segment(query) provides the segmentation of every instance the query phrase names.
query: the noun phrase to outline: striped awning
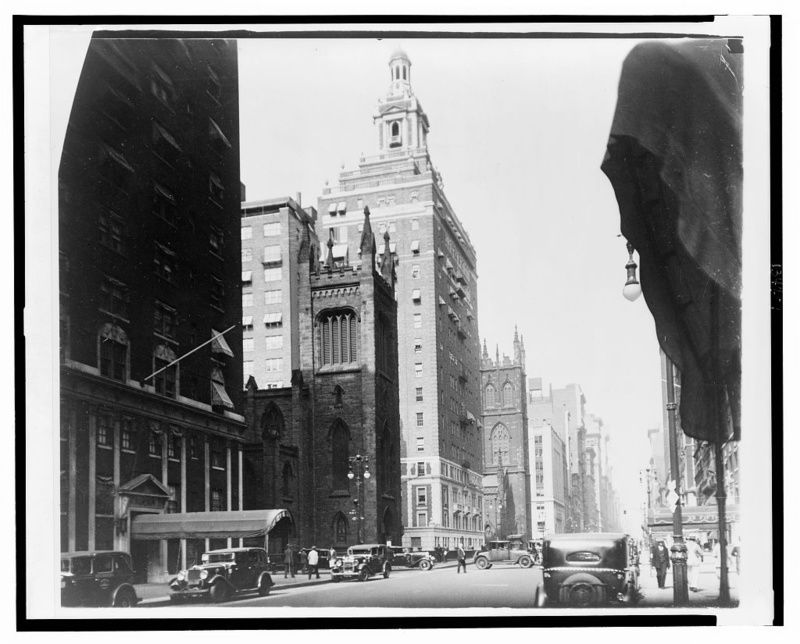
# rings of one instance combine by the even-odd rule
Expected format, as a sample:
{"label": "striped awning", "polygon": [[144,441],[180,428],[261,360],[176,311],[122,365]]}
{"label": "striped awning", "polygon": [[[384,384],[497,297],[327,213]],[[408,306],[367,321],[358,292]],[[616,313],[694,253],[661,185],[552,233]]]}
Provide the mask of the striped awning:
{"label": "striped awning", "polygon": [[135,540],[155,540],[185,538],[247,538],[267,535],[282,519],[287,518],[293,523],[291,513],[285,509],[201,512],[156,514],[141,514],[133,518],[131,526],[131,538]]}

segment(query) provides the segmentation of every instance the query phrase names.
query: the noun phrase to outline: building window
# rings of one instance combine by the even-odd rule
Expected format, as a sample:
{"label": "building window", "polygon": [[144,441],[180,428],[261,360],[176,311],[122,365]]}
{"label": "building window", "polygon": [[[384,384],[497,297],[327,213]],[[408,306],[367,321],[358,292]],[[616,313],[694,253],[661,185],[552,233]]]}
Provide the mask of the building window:
{"label": "building window", "polygon": [[424,450],[424,437],[417,437],[416,440],[416,447],[418,452],[423,452]]}
{"label": "building window", "polygon": [[502,424],[498,424],[493,429],[490,437],[492,456],[492,464],[509,465],[509,450],[510,436],[506,427]]}
{"label": "building window", "polygon": [[222,230],[217,227],[212,225],[209,231],[209,247],[211,252],[222,257],[224,245],[224,234]]}
{"label": "building window", "polygon": [[274,222],[270,223],[263,224],[263,236],[266,237],[276,236],[280,236],[281,232],[281,226],[280,222]]}
{"label": "building window", "polygon": [[208,184],[209,196],[220,205],[223,203],[225,190],[219,176],[213,172],[209,174],[209,179]]}
{"label": "building window", "polygon": [[223,310],[224,293],[224,289],[222,281],[212,275],[211,279],[210,300],[210,304],[218,309]]}
{"label": "building window", "polygon": [[420,269],[419,265],[414,265],[412,266],[411,275],[412,279],[416,279],[419,278],[420,274]]}
{"label": "building window", "polygon": [[425,463],[423,462],[418,462],[417,465],[417,476],[420,477],[425,476]]}
{"label": "building window", "polygon": [[164,345],[158,345],[155,349],[153,359],[153,371],[155,374],[153,378],[155,389],[157,393],[170,397],[175,397],[177,392],[177,376],[178,364],[173,364],[177,357],[171,348]]}
{"label": "building window", "polygon": [[421,302],[421,293],[420,289],[414,289],[412,292],[412,301],[416,304],[420,304]]}
{"label": "building window", "polygon": [[266,360],[266,372],[269,373],[280,372],[282,369],[282,358],[270,358]]}
{"label": "building window", "polygon": [[101,331],[99,339],[99,358],[101,375],[123,381],[127,378],[127,366],[128,344],[127,336],[123,330],[111,324],[106,324]]}
{"label": "building window", "polygon": [[242,307],[244,308],[253,307],[253,292],[242,292]]}
{"label": "building window", "polygon": [[246,353],[253,352],[254,348],[254,340],[251,336],[251,338],[243,338],[242,343],[242,350]]}
{"label": "building window", "polygon": [[160,244],[156,243],[154,257],[154,271],[157,276],[168,282],[172,283],[174,279],[175,267],[175,254],[166,247]]}
{"label": "building window", "polygon": [[415,488],[416,505],[419,507],[427,507],[427,488],[424,486],[419,486]]}
{"label": "building window", "polygon": [[342,513],[338,513],[335,520],[335,526],[334,530],[335,534],[335,544],[348,544],[348,527],[347,518]]}
{"label": "building window", "polygon": [[349,489],[349,480],[347,476],[349,469],[349,431],[345,423],[338,418],[334,423],[330,434],[331,438],[332,476],[333,489],[340,490],[344,490]]}
{"label": "building window", "polygon": [[154,307],[154,333],[167,338],[174,338],[176,333],[177,319],[177,315],[175,309],[157,301]]}
{"label": "building window", "polygon": [[151,430],[149,434],[148,441],[148,454],[153,457],[161,457],[162,452],[162,448],[161,443],[162,438],[160,433],[155,431]]}
{"label": "building window", "polygon": [[243,264],[247,263],[252,261],[252,248],[241,248],[241,260]]}
{"label": "building window", "polygon": [[513,386],[510,382],[506,382],[503,387],[503,406],[505,407],[514,406]]}
{"label": "building window", "polygon": [[414,230],[419,230],[419,220],[415,218],[411,220],[411,229]]}
{"label": "building window", "polygon": [[96,438],[96,443],[98,447],[111,447],[111,437],[112,433],[110,419],[105,416],[99,416],[98,420]]}
{"label": "building window", "polygon": [[414,367],[415,369],[415,377],[422,377],[423,371],[423,365],[421,362],[417,362]]}
{"label": "building window", "polygon": [[412,254],[417,255],[420,253],[420,244],[419,240],[413,240],[411,243],[410,248],[412,252]]}
{"label": "building window", "polygon": [[272,312],[270,313],[266,313],[263,318],[263,323],[266,328],[278,328],[282,327],[282,312]]}
{"label": "building window", "polygon": [[267,282],[280,281],[282,278],[282,269],[281,265],[276,267],[266,268],[264,270],[264,281]]}
{"label": "building window", "polygon": [[282,262],[281,255],[281,247],[277,245],[272,245],[264,247],[263,252],[263,263],[268,264],[278,264]]}
{"label": "building window", "polygon": [[278,304],[282,303],[282,289],[275,289],[273,290],[269,290],[264,292],[264,304]]}
{"label": "building window", "polygon": [[416,514],[417,520],[417,527],[426,527],[427,525],[427,512],[419,512]]}
{"label": "building window", "polygon": [[176,205],[176,200],[171,190],[162,184],[158,183],[154,183],[154,189],[151,207],[154,214],[169,223],[175,226],[177,210]]}
{"label": "building window", "polygon": [[414,352],[417,353],[421,353],[422,351],[422,340],[420,339],[415,339],[414,344]]}
{"label": "building window", "polygon": [[416,387],[416,401],[418,402],[422,402],[423,400],[423,388],[421,387]]}
{"label": "building window", "polygon": [[110,249],[124,255],[124,244],[125,228],[124,221],[115,212],[102,210],[98,217],[98,225],[100,237],[100,243]]}
{"label": "building window", "polygon": [[210,511],[225,511],[224,497],[223,490],[219,488],[212,488],[210,496]]}
{"label": "building window", "polygon": [[112,184],[120,189],[124,189],[130,177],[134,171],[122,153],[108,145],[101,144],[100,156],[101,162],[101,171],[104,177]]}
{"label": "building window", "polygon": [[126,285],[112,278],[106,277],[101,287],[100,300],[100,306],[101,310],[114,316],[126,319],[128,318],[129,293]]}
{"label": "building window", "polygon": [[249,380],[250,376],[254,375],[254,363],[251,359],[250,361],[243,361],[243,381],[245,384]]}
{"label": "building window", "polygon": [[485,407],[494,407],[496,404],[496,392],[495,388],[492,384],[488,384],[485,389]]}
{"label": "building window", "polygon": [[225,460],[225,454],[223,446],[219,444],[213,444],[211,450],[211,468],[219,470],[224,470],[226,465]]}
{"label": "building window", "polygon": [[121,448],[123,451],[132,452],[133,450],[133,441],[132,430],[128,427],[123,427],[121,431]]}
{"label": "building window", "polygon": [[358,327],[356,313],[349,309],[325,312],[318,319],[318,343],[320,347],[320,362],[321,366],[356,363],[358,358]]}
{"label": "building window", "polygon": [[424,412],[416,412],[416,426],[419,427],[423,427],[424,425]]}
{"label": "building window", "polygon": [[247,315],[242,317],[242,325],[243,331],[253,331],[253,316]]}
{"label": "building window", "polygon": [[175,460],[180,460],[180,439],[175,433],[170,433],[167,442],[168,459]]}
{"label": "building window", "polygon": [[415,313],[413,316],[413,322],[414,328],[422,328],[422,314],[420,313]]}
{"label": "building window", "polygon": [[275,350],[283,348],[283,335],[271,335],[266,337],[266,350]]}
{"label": "building window", "polygon": [[241,239],[244,240],[251,239],[252,237],[252,227],[248,226],[241,228]]}

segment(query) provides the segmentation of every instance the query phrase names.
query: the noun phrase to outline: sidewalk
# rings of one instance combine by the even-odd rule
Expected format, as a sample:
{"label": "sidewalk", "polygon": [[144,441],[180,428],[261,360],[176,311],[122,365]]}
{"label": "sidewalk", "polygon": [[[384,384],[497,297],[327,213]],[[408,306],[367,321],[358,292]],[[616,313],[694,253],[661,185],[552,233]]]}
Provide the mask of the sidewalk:
{"label": "sidewalk", "polygon": [[[643,607],[658,606],[673,606],[673,583],[672,568],[668,570],[664,589],[658,588],[655,573],[650,574],[650,568],[647,564],[641,566],[640,586],[643,597],[639,605]],[[719,588],[719,583],[714,566],[703,565],[699,578],[699,591],[689,591],[689,607],[711,607],[718,606]],[[729,583],[732,606],[738,605],[738,596],[737,587],[738,579],[736,573],[730,573],[729,578]]]}

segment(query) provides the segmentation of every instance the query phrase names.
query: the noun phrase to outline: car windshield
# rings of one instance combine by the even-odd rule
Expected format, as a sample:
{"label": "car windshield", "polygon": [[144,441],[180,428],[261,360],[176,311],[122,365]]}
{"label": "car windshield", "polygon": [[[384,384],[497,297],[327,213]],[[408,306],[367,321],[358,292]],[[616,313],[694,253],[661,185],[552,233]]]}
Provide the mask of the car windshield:
{"label": "car windshield", "polygon": [[369,555],[370,553],[370,549],[368,548],[351,548],[350,550],[350,554],[355,555]]}
{"label": "car windshield", "polygon": [[202,563],[210,563],[231,562],[235,560],[235,553],[231,552],[225,552],[221,553],[204,553],[202,556]]}

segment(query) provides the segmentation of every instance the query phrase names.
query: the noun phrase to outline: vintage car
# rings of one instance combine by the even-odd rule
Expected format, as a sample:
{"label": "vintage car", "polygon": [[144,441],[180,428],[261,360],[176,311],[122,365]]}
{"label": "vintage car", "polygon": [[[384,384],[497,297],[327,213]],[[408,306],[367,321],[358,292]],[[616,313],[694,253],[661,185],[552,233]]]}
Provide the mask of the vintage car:
{"label": "vintage car", "polygon": [[263,548],[244,547],[213,550],[202,554],[201,563],[179,572],[177,576],[169,582],[171,591],[170,599],[176,603],[187,599],[208,597],[215,602],[224,602],[234,594],[257,589],[259,595],[264,596],[268,594],[273,582],[268,570],[268,561],[266,552]]}
{"label": "vintage car", "polygon": [[346,555],[335,557],[331,564],[331,570],[332,581],[337,582],[349,578],[356,578],[360,581],[366,581],[370,576],[382,574],[384,578],[388,578],[390,574],[392,565],[392,551],[390,547],[383,544],[362,544],[349,547]]}
{"label": "vintage car", "polygon": [[130,556],[127,552],[113,551],[65,553],[61,554],[61,594],[62,606],[97,606],[134,607],[139,601],[132,583],[134,576]]}
{"label": "vintage car", "polygon": [[530,568],[533,564],[533,559],[530,553],[526,549],[519,547],[506,540],[488,541],[486,547],[476,552],[474,558],[474,563],[477,568],[482,569],[488,569],[495,563],[508,563],[517,564],[524,568]]}
{"label": "vintage car", "polygon": [[534,600],[536,606],[564,606],[585,608],[615,603],[634,604],[639,600],[638,572],[629,535],[619,533],[571,533],[552,535],[545,539],[543,546],[543,581],[536,588]]}
{"label": "vintage car", "polygon": [[393,567],[400,567],[417,568],[423,570],[430,570],[436,561],[429,551],[411,551],[410,549],[400,546],[391,546],[392,555],[392,559],[391,563]]}

